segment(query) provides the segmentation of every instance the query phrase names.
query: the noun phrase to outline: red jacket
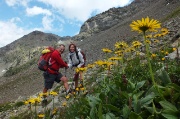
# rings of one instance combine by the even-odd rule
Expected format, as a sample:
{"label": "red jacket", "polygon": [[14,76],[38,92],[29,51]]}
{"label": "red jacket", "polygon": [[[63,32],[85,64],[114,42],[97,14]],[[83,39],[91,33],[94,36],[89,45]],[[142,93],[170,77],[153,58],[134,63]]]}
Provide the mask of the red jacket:
{"label": "red jacket", "polygon": [[49,64],[51,64],[50,69],[49,67],[47,71],[52,74],[57,74],[60,68],[67,67],[69,66],[63,61],[62,57],[61,59],[61,54],[56,50],[52,53],[50,60],[49,59]]}

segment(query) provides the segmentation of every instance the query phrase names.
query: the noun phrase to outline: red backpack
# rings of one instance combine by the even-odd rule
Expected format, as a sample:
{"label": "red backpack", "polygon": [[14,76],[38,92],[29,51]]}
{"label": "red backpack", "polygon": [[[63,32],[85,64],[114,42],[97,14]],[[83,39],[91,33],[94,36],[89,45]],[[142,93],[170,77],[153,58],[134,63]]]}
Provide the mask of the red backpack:
{"label": "red backpack", "polygon": [[42,54],[39,59],[38,64],[38,68],[42,71],[46,71],[50,65],[49,64],[49,60],[52,54],[55,50],[54,48],[50,47],[47,48],[42,51]]}

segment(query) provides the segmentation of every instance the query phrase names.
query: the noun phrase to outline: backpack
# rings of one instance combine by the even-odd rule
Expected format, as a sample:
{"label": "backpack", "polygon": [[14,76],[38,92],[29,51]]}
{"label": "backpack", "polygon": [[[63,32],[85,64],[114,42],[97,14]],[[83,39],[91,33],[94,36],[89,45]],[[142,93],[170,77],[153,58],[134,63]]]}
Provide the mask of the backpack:
{"label": "backpack", "polygon": [[47,48],[43,50],[38,62],[38,69],[42,71],[46,71],[49,67],[50,65],[49,64],[49,60],[52,54],[55,50],[54,48],[50,47]]}
{"label": "backpack", "polygon": [[[86,56],[84,52],[83,51],[76,51],[76,56],[79,61],[79,62],[76,66],[80,64],[80,62],[78,52],[80,52],[82,54],[84,61],[84,66],[86,61]],[[70,56],[71,61],[72,59],[72,57]]]}

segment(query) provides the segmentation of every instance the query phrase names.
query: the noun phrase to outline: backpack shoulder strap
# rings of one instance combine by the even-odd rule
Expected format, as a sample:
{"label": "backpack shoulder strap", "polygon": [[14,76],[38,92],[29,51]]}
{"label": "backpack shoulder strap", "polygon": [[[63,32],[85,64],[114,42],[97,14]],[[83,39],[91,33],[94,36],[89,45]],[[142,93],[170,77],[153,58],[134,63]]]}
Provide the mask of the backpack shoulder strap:
{"label": "backpack shoulder strap", "polygon": [[79,57],[78,52],[80,51],[76,51],[76,56],[79,61]]}

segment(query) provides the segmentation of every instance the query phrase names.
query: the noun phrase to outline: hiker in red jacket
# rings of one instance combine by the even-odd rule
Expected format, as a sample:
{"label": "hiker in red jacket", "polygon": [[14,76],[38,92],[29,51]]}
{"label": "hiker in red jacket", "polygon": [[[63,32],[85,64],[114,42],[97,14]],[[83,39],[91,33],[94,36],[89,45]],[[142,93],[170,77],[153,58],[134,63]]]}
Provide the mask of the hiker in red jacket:
{"label": "hiker in red jacket", "polygon": [[[51,89],[54,83],[55,82],[59,83],[61,80],[64,84],[64,86],[66,90],[66,94],[67,96],[70,92],[69,85],[68,86],[68,81],[67,77],[63,76],[59,71],[59,69],[64,67],[67,68],[68,68],[68,66],[63,60],[61,57],[61,55],[64,51],[65,50],[65,46],[61,44],[61,46],[60,44],[52,54],[49,60],[49,65],[50,65],[48,69],[43,74],[45,80],[44,82],[44,86],[43,93],[46,93],[48,89]],[[42,100],[42,105],[46,105],[47,104],[47,100],[45,97],[43,101]]]}

